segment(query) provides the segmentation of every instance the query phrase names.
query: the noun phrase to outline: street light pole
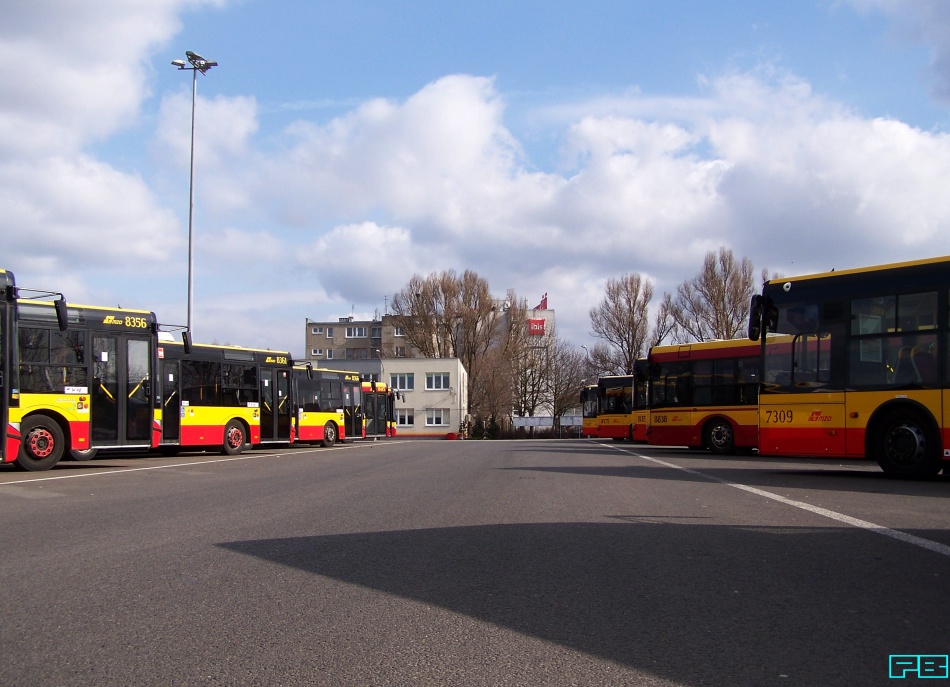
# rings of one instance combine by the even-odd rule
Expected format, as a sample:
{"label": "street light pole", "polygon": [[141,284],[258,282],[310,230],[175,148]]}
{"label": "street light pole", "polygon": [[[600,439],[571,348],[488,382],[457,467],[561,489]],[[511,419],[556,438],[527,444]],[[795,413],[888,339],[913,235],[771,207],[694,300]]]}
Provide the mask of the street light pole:
{"label": "street light pole", "polygon": [[377,353],[380,364],[380,368],[379,381],[385,384],[384,375],[384,368],[382,356],[380,349],[372,349]]}
{"label": "street light pole", "polygon": [[187,296],[187,330],[193,340],[192,327],[193,299],[193,255],[194,251],[193,230],[194,198],[194,154],[195,132],[196,78],[198,71],[205,75],[209,69],[219,65],[214,61],[210,61],[191,51],[186,51],[186,56],[189,67],[184,60],[173,60],[171,64],[181,70],[189,70],[193,72],[193,83],[191,123],[189,192],[188,245],[188,273]]}

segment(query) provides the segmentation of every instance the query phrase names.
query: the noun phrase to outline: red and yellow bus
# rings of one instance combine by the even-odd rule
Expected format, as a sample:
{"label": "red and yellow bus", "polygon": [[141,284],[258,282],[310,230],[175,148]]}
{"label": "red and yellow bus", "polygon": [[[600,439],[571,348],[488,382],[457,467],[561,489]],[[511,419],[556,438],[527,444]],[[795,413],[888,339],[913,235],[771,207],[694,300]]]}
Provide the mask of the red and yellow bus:
{"label": "red and yellow bus", "polygon": [[582,411],[582,424],[581,437],[596,438],[599,436],[599,407],[598,384],[582,386],[579,400]]}
{"label": "red and yellow bus", "polygon": [[174,454],[182,447],[218,449],[229,455],[238,454],[247,447],[271,443],[290,443],[293,437],[294,405],[291,394],[293,363],[288,352],[227,346],[161,341],[157,349],[161,366],[160,413],[161,437],[159,448],[164,454]]}
{"label": "red and yellow bus", "polygon": [[326,447],[333,446],[336,442],[363,435],[363,424],[360,412],[361,383],[359,373],[315,368],[309,365],[294,365],[292,390],[294,403],[294,443],[320,443]]}
{"label": "red and yellow bus", "polygon": [[396,435],[395,400],[395,392],[382,382],[372,381],[363,381],[361,385],[362,398],[361,403],[361,411],[363,419],[363,437],[391,437]]}
{"label": "red and yellow bus", "polygon": [[647,429],[649,422],[649,412],[647,402],[647,359],[641,359],[636,361],[632,375],[605,376],[598,379],[598,437],[621,441],[625,439],[641,443],[647,441]]}
{"label": "red and yellow bus", "polygon": [[[7,325],[4,358],[4,379],[13,380],[3,394],[8,398],[8,441],[4,460],[11,460],[16,433],[20,439],[14,462],[24,470],[47,470],[66,456],[81,460],[91,458],[97,451],[120,448],[150,448],[156,446],[161,434],[156,419],[155,381],[157,325],[154,313],[146,311],[65,304],[61,297],[53,302],[20,298],[5,301]],[[10,318],[15,319],[15,344],[11,339]]]}
{"label": "red and yellow bus", "polygon": [[746,339],[657,346],[651,349],[649,356],[650,422],[647,441],[652,445],[687,446],[693,448],[705,448],[717,454],[732,454],[738,449],[751,449],[757,446],[757,407],[759,348]]}
{"label": "red and yellow bus", "polygon": [[0,444],[0,462],[9,462],[15,459],[20,446],[19,427],[11,426],[9,413],[12,397],[12,389],[18,389],[19,384],[15,381],[16,365],[12,364],[14,356],[16,337],[16,292],[15,277],[12,272],[0,269],[0,426],[3,430],[3,440]]}
{"label": "red and yellow bus", "polygon": [[838,458],[865,458],[875,460],[888,475],[905,478],[927,478],[950,466],[950,324],[947,320],[950,296],[950,256],[766,281],[761,294],[753,297],[748,336],[760,346],[762,381],[758,407],[759,449],[763,455],[824,456]]}
{"label": "red and yellow bus", "polygon": [[[57,329],[62,332],[67,326],[66,304],[61,293],[17,287],[14,273],[0,268],[0,426],[3,430],[3,439],[0,443],[0,463],[18,462],[21,448],[21,420],[25,418],[21,406],[19,375],[19,301],[32,301],[57,297],[51,305]],[[28,419],[28,429],[35,453],[41,454],[48,450],[55,456],[56,452],[65,451],[65,438],[56,433],[56,428],[51,428],[50,437],[58,442],[55,446],[44,439],[40,429],[30,429],[35,420]],[[37,462],[26,455],[21,464],[26,467],[33,467]],[[46,442],[44,446],[39,446],[39,442]]]}

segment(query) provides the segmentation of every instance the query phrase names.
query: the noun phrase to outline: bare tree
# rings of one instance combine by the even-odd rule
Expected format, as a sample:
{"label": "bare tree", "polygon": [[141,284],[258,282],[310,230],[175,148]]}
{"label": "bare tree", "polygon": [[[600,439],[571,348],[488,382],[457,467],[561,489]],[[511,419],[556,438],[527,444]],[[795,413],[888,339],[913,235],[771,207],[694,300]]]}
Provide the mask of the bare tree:
{"label": "bare tree", "polygon": [[513,372],[510,360],[506,356],[505,352],[500,348],[494,348],[486,352],[481,361],[480,372],[474,383],[472,393],[470,397],[470,406],[472,414],[485,420],[492,418],[499,420],[510,415],[513,405]]}
{"label": "bare tree", "polygon": [[422,356],[435,358],[458,357],[469,374],[469,398],[474,400],[473,392],[479,371],[479,361],[495,340],[500,315],[486,279],[467,269],[460,278],[454,271],[445,271],[425,277],[414,275],[403,289],[392,297],[392,308],[396,325],[401,327],[407,343],[418,350]]}
{"label": "bare tree", "polygon": [[569,410],[579,407],[579,392],[585,381],[586,373],[585,368],[586,356],[580,351],[556,336],[551,347],[551,362],[549,384],[550,402],[555,423]]}
{"label": "bare tree", "polygon": [[634,273],[624,275],[619,279],[608,279],[606,286],[605,297],[597,307],[591,309],[589,313],[593,334],[607,343],[606,347],[596,346],[592,355],[598,366],[606,370],[621,371],[625,374],[632,374],[636,360],[646,354],[649,332],[648,308],[653,296],[653,287],[651,282]]}
{"label": "bare tree", "polygon": [[677,289],[677,294],[671,305],[670,315],[675,323],[674,339],[681,342],[736,338],[746,325],[750,300],[755,288],[752,263],[747,257],[737,262],[731,250],[721,247],[718,252],[711,251],[706,254],[702,270],[694,279],[683,282]]}
{"label": "bare tree", "polygon": [[675,332],[676,324],[673,314],[673,304],[671,295],[665,292],[655,316],[648,349],[662,344],[667,338],[672,336]]}

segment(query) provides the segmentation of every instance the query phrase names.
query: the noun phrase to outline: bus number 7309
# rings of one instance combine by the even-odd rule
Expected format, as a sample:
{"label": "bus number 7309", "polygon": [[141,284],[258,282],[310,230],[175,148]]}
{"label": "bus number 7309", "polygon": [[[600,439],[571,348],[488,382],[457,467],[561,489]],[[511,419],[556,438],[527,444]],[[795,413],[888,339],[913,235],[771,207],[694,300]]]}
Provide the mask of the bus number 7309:
{"label": "bus number 7309", "polygon": [[793,411],[789,409],[784,409],[780,410],[766,410],[766,423],[770,424],[791,423],[793,422]]}

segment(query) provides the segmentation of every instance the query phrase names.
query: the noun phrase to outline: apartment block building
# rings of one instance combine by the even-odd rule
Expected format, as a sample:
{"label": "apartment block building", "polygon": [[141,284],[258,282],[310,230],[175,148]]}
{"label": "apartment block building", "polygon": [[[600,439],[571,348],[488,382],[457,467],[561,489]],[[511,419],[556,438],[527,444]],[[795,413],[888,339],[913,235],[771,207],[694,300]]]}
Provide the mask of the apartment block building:
{"label": "apartment block building", "polygon": [[389,357],[396,358],[413,357],[418,355],[418,351],[407,344],[401,328],[395,325],[393,316],[387,314],[378,319],[368,320],[357,320],[353,317],[343,317],[335,321],[319,322],[307,319],[305,342],[306,359],[321,367],[345,367],[345,362],[374,359]]}

